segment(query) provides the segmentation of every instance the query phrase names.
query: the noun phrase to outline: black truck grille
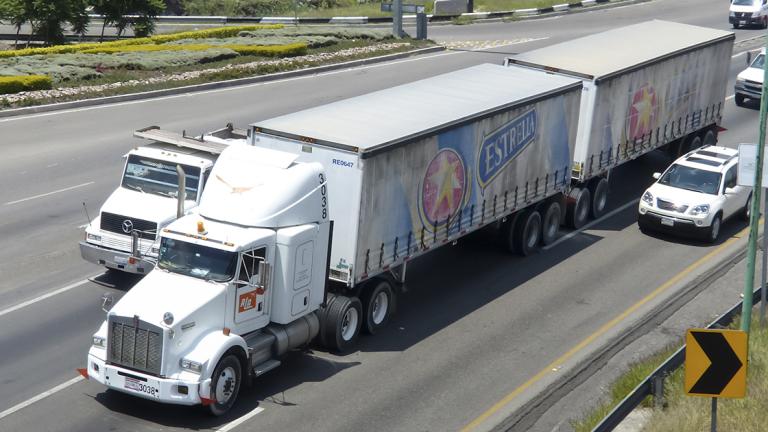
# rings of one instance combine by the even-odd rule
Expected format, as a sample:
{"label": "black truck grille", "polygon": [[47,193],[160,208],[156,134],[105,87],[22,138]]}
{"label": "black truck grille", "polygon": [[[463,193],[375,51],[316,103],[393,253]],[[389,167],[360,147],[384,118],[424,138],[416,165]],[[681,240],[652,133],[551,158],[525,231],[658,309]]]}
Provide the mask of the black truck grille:
{"label": "black truck grille", "polygon": [[101,229],[107,231],[125,235],[130,235],[132,230],[138,231],[140,238],[152,240],[156,239],[157,233],[157,224],[149,221],[105,212],[101,213]]}
{"label": "black truck grille", "polygon": [[161,328],[134,318],[120,317],[109,317],[108,352],[108,362],[120,366],[154,375],[160,375],[163,346],[163,332]]}

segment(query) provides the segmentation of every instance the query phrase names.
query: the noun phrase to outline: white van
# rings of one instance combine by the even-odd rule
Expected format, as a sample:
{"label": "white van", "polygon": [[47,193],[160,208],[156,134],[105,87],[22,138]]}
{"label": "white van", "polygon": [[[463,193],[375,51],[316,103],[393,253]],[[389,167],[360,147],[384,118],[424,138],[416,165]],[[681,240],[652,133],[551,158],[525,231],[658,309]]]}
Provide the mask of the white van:
{"label": "white van", "polygon": [[731,0],[729,12],[729,23],[735,28],[748,25],[759,25],[763,28],[768,28],[768,0]]}

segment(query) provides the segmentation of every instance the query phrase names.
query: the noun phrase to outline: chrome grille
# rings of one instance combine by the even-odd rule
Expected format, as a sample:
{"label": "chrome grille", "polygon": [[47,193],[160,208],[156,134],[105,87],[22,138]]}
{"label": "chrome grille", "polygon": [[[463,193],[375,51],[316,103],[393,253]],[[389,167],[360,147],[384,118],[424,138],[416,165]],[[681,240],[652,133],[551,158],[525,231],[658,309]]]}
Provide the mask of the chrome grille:
{"label": "chrome grille", "polygon": [[[130,238],[122,236],[102,235],[102,240],[101,245],[108,248],[126,252],[131,252],[132,248],[132,242]],[[152,240],[146,240],[140,239],[138,248],[141,255],[146,255],[150,254],[152,246],[155,242]]]}
{"label": "chrome grille", "polygon": [[131,217],[114,214],[106,212],[101,212],[101,224],[100,229],[124,235],[130,235],[130,229],[127,233],[124,229],[124,223],[129,222],[132,229],[138,231],[140,238],[154,240],[157,235],[157,224],[153,222]]}
{"label": "chrome grille", "polygon": [[677,205],[671,202],[658,198],[657,199],[657,205],[660,209],[670,211],[675,211],[680,213],[684,213],[688,209],[688,205]]}
{"label": "chrome grille", "polygon": [[154,375],[160,375],[161,368],[163,341],[163,332],[160,327],[147,323],[136,318],[118,317],[110,317],[109,322],[108,353],[108,362],[120,366]]}

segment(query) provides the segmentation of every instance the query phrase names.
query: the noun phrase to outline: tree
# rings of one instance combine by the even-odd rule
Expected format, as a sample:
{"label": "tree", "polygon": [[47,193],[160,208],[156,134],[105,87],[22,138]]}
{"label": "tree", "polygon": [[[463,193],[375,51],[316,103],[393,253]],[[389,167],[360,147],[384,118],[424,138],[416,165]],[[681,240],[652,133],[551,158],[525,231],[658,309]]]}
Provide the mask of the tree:
{"label": "tree", "polygon": [[0,0],[0,21],[7,21],[16,28],[16,37],[14,43],[15,48],[18,44],[18,39],[21,27],[28,21],[30,20],[30,14],[32,10],[32,0]]}
{"label": "tree", "polygon": [[16,45],[18,41],[18,36],[22,25],[29,23],[32,29],[28,43],[31,39],[32,33],[42,37],[45,43],[50,45],[64,42],[64,25],[68,23],[72,26],[75,33],[82,34],[86,31],[89,19],[86,10],[86,0],[0,0],[0,18],[9,21],[16,29]]}
{"label": "tree", "polygon": [[94,11],[104,17],[100,41],[103,40],[104,30],[107,25],[111,25],[117,28],[119,38],[129,26],[134,28],[134,33],[138,36],[145,36],[154,32],[155,26],[155,18],[164,10],[165,6],[163,0],[90,0],[90,3],[93,7]]}

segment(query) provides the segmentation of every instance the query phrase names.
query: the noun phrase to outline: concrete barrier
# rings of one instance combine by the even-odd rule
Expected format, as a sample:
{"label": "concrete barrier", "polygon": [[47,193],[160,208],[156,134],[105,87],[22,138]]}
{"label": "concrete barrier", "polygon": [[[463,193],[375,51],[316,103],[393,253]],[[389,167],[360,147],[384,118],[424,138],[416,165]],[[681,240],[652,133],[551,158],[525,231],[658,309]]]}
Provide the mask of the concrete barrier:
{"label": "concrete barrier", "polygon": [[465,13],[467,10],[467,4],[466,0],[435,0],[434,4],[433,15],[437,16],[444,15],[459,15]]}
{"label": "concrete barrier", "polygon": [[566,11],[570,8],[570,5],[568,4],[560,4],[558,5],[553,5],[552,7],[555,12],[559,12]]}
{"label": "concrete barrier", "polygon": [[332,17],[329,22],[333,24],[368,24],[368,16],[365,17]]}

